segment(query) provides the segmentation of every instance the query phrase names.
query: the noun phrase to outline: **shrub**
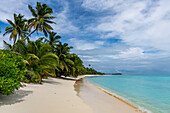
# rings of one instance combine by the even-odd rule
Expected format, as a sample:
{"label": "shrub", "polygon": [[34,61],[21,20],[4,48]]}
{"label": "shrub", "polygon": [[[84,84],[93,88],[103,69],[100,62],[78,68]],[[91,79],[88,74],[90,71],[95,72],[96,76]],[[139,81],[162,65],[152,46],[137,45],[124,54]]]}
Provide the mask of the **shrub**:
{"label": "shrub", "polygon": [[17,54],[10,51],[4,50],[0,50],[0,93],[5,94],[3,95],[8,95],[12,94],[15,89],[18,89],[21,84],[20,85],[20,81],[24,81],[25,80],[25,76],[24,76],[27,70],[26,65],[23,58],[19,55],[17,55]]}

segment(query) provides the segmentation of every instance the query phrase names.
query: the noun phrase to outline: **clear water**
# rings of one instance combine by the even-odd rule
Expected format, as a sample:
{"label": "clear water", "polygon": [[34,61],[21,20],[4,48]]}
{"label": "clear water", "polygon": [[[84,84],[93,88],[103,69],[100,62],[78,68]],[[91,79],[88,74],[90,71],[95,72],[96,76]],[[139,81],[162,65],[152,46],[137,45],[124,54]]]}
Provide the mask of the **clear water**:
{"label": "clear water", "polygon": [[110,92],[118,95],[122,97],[128,101],[138,106],[140,106],[154,113],[170,113],[170,76],[156,76],[150,75],[145,76],[133,75],[132,76],[128,75],[123,75],[121,76],[110,76],[90,77],[85,78],[90,82]]}

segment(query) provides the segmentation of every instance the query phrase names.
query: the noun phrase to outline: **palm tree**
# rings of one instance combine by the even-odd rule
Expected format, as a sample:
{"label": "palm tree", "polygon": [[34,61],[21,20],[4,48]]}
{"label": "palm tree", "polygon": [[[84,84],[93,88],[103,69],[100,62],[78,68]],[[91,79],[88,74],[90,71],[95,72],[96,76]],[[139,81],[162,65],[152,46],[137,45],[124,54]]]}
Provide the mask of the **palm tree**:
{"label": "palm tree", "polygon": [[37,74],[40,81],[40,85],[42,82],[42,76],[43,74],[47,74],[53,76],[55,76],[55,69],[57,69],[58,64],[59,60],[58,56],[52,53],[49,53],[44,55],[40,57],[39,57],[34,54],[27,54],[27,60],[30,67],[36,74],[36,76]]}
{"label": "palm tree", "polygon": [[11,26],[6,27],[5,32],[3,35],[4,37],[6,34],[10,34],[11,33],[10,37],[10,41],[12,38],[14,41],[14,45],[16,41],[17,39],[17,35],[19,40],[20,39],[22,38],[23,39],[28,33],[27,34],[27,29],[25,25],[25,22],[28,20],[24,19],[24,16],[20,14],[18,14],[18,15],[14,13],[14,22],[12,22],[12,21],[7,19],[8,22]]}
{"label": "palm tree", "polygon": [[[56,49],[55,53],[59,58],[59,67],[58,67],[60,70],[60,77],[62,73],[63,74],[66,76],[68,76],[68,75],[72,70],[73,65],[74,67],[74,62],[73,61],[69,59],[70,53],[69,55],[70,49],[74,48],[72,47],[68,47],[68,44],[66,43],[62,44],[60,41],[59,44],[55,44],[56,46],[55,51]],[[59,73],[57,69],[56,71],[56,76],[57,74],[58,73]]]}
{"label": "palm tree", "polygon": [[28,53],[34,54],[39,57],[40,57],[46,54],[47,53],[52,53],[52,49],[54,49],[47,43],[42,43],[43,38],[42,37],[37,40],[35,41],[29,41],[28,44],[28,50],[27,48]]}
{"label": "palm tree", "polygon": [[45,39],[45,42],[48,42],[50,46],[54,48],[55,44],[58,42],[60,42],[58,39],[62,38],[58,35],[55,35],[58,33],[54,32],[49,32],[49,39]]}
{"label": "palm tree", "polygon": [[51,52],[52,48],[48,43],[42,43],[42,38],[37,39],[39,40],[33,41],[28,41],[28,45],[25,40],[18,40],[16,44],[13,45],[13,51],[14,51],[20,54],[25,58],[25,62],[27,63],[28,67],[28,71],[31,72],[33,71],[38,77],[41,84],[42,80],[42,75],[45,74],[55,76],[55,70],[57,70],[57,66],[59,66],[59,59],[57,55]]}
{"label": "palm tree", "polygon": [[26,39],[21,39],[23,40],[17,40],[17,41],[12,47],[12,51],[16,52],[20,54],[24,57],[27,55],[28,51],[27,52],[28,47],[27,49],[27,44],[25,40]]}
{"label": "palm tree", "polygon": [[59,44],[53,44],[57,47],[55,49],[57,56],[60,56],[62,54],[66,55],[69,54],[70,50],[74,47],[70,46],[70,48],[67,43],[62,44],[62,42],[59,42]]}
{"label": "palm tree", "polygon": [[69,59],[73,61],[74,62],[74,66],[71,74],[72,74],[73,77],[78,77],[76,76],[80,75],[84,74],[85,69],[83,65],[83,61],[79,58],[81,57],[77,57],[79,56],[75,54],[71,54],[69,57]]}
{"label": "palm tree", "polygon": [[[29,25],[29,32],[30,32],[26,38],[27,39],[30,35],[36,31],[37,31],[38,34],[39,30],[41,33],[42,31],[47,38],[48,34],[46,34],[52,30],[54,29],[48,24],[56,23],[50,20],[56,18],[53,16],[49,16],[54,13],[53,12],[52,8],[51,8],[45,4],[40,5],[42,4],[39,2],[37,2],[37,4],[36,9],[33,9],[31,5],[28,5],[28,7],[32,14],[33,18],[29,19],[27,24]],[[31,31],[34,26],[34,29],[31,33]]]}

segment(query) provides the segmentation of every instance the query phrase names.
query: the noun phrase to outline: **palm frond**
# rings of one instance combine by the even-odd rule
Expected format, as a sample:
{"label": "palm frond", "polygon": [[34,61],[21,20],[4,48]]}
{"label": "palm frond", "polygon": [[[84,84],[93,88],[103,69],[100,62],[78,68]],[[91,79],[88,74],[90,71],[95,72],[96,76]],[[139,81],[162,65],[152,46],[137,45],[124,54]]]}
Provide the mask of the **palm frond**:
{"label": "palm frond", "polygon": [[7,34],[12,33],[13,30],[11,29],[7,31],[2,35],[5,36]]}
{"label": "palm frond", "polygon": [[12,25],[14,28],[15,26],[15,25],[12,21],[7,19],[8,23]]}
{"label": "palm frond", "polygon": [[46,28],[48,32],[51,32],[49,31],[54,29],[48,24],[44,22],[45,23],[43,23],[45,28]]}
{"label": "palm frond", "polygon": [[44,22],[51,23],[51,24],[55,24],[57,23],[49,20],[46,20],[45,18]]}
{"label": "palm frond", "polygon": [[31,53],[27,54],[27,59],[30,60],[31,58],[34,59],[39,60],[39,58],[34,54],[29,54]]}
{"label": "palm frond", "polygon": [[36,11],[33,9],[31,5],[28,5],[28,7],[34,17],[37,17]]}
{"label": "palm frond", "polygon": [[5,31],[7,31],[13,29],[13,27],[11,26],[7,26],[5,29]]}
{"label": "palm frond", "polygon": [[3,40],[3,42],[5,49],[10,50],[12,49],[12,45]]}
{"label": "palm frond", "polygon": [[50,20],[55,18],[57,17],[51,16],[47,16],[43,18],[46,19]]}

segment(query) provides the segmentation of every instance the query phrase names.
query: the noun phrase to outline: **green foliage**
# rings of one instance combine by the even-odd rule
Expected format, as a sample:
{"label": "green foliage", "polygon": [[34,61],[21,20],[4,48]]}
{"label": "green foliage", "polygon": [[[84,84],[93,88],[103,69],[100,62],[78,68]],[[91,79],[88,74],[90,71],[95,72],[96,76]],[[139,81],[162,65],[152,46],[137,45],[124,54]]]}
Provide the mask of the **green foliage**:
{"label": "green foliage", "polygon": [[104,75],[104,73],[99,72],[92,68],[87,68],[89,67],[85,68],[85,70],[84,74],[91,74]]}
{"label": "green foliage", "polygon": [[72,54],[68,57],[74,62],[74,66],[71,74],[72,74],[73,77],[78,77],[76,76],[84,74],[85,70],[83,69],[85,69],[83,65],[83,61],[77,56],[79,55],[73,54]]}
{"label": "green foliage", "polygon": [[24,81],[25,80],[25,76],[24,75],[26,74],[27,68],[26,70],[26,65],[23,58],[20,56],[16,54],[6,50],[0,50],[0,92],[5,95],[10,95],[14,90],[19,88],[20,84],[20,81]]}
{"label": "green foliage", "polygon": [[0,93],[5,94],[3,95],[8,95],[13,94],[14,89],[18,89],[20,85],[20,82],[12,79],[11,78],[1,77],[0,78],[0,82],[1,80],[0,85]]}
{"label": "green foliage", "polygon": [[47,43],[42,43],[42,41],[40,37],[38,40],[34,41],[29,41],[28,43],[27,50],[26,59],[29,65],[28,68],[30,71],[34,71],[34,72],[38,77],[40,81],[41,84],[41,82],[42,76],[45,75],[54,75],[55,72],[54,72],[57,67],[59,64],[59,59],[57,55],[51,52],[52,51],[52,47]]}
{"label": "green foliage", "polygon": [[45,42],[49,43],[50,46],[54,48],[56,43],[59,43],[61,41],[57,40],[61,38],[58,34],[57,36],[57,33],[56,33],[52,31],[53,32],[49,32],[49,40],[45,38],[44,37],[45,41]]}
{"label": "green foliage", "polygon": [[[26,83],[27,82],[37,83],[39,80],[39,79],[35,72],[33,71],[27,71],[26,75],[25,76],[27,79]],[[32,70],[33,70],[33,69],[32,68]]]}

